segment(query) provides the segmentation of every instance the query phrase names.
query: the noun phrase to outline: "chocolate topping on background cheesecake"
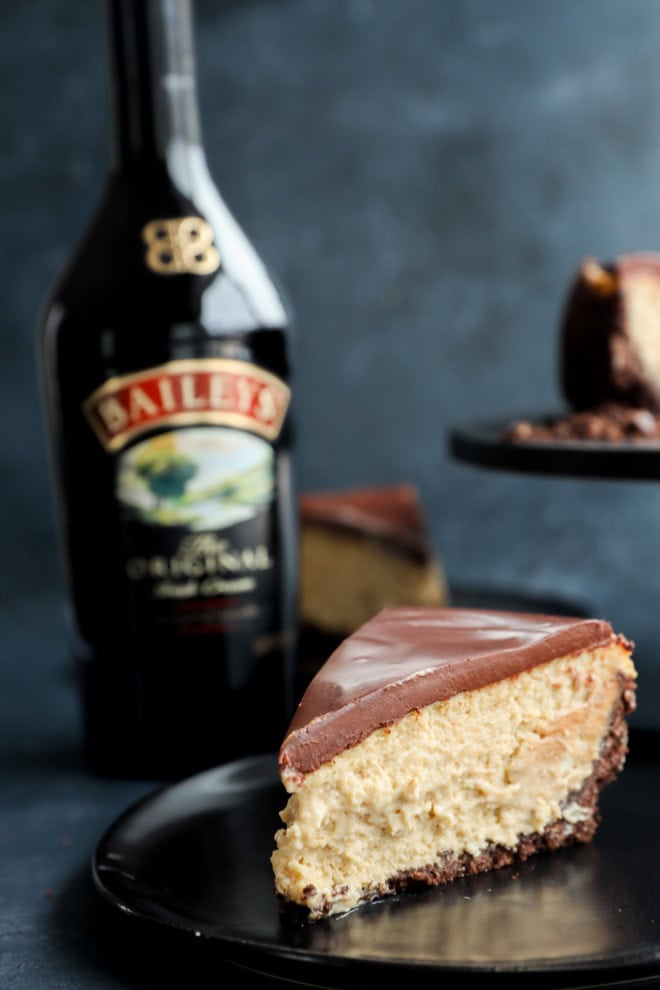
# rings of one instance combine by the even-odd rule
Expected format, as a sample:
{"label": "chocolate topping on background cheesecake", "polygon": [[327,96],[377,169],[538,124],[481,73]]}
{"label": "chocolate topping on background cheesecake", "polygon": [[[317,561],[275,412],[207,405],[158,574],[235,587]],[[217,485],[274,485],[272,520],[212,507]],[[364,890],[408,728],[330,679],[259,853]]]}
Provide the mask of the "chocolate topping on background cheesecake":
{"label": "chocolate topping on background cheesecake", "polygon": [[592,257],[584,260],[573,282],[566,301],[562,320],[560,342],[560,371],[562,390],[574,410],[589,410],[608,402],[660,412],[660,254],[639,252],[620,256],[612,262],[602,264]]}
{"label": "chocolate topping on background cheesecake", "polygon": [[539,441],[558,441],[657,442],[660,438],[660,253],[636,252],[623,255],[610,262],[600,262],[591,257],[584,259],[570,285],[561,316],[559,342],[559,384],[570,410],[565,414],[539,421],[518,420],[510,424],[504,432],[504,439],[520,443]]}
{"label": "chocolate topping on background cheesecake", "polygon": [[315,524],[330,527],[343,532],[350,531],[385,542],[394,550],[412,555],[419,561],[426,561],[430,554],[426,523],[415,487],[407,482],[393,485],[375,486],[363,486],[347,489],[304,493],[299,501],[302,524]]}

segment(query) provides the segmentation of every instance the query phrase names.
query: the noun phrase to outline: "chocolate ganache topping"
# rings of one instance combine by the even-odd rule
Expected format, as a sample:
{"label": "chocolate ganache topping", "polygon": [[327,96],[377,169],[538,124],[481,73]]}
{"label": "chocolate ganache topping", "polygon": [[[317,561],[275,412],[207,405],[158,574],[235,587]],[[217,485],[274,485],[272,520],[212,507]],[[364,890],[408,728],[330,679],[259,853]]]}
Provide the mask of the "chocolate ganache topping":
{"label": "chocolate ganache topping", "polygon": [[443,607],[396,607],[383,610],[343,642],[314,677],[304,693],[280,749],[279,763],[282,770],[305,775],[375,731],[413,710],[498,681],[559,657],[608,644],[620,638],[605,620]]}
{"label": "chocolate ganache topping", "polygon": [[362,487],[340,491],[313,492],[300,495],[300,514],[303,521],[317,524],[336,529],[352,531],[386,542],[402,552],[407,552],[424,561],[429,555],[425,520],[414,487],[407,482],[393,485],[377,487]]}

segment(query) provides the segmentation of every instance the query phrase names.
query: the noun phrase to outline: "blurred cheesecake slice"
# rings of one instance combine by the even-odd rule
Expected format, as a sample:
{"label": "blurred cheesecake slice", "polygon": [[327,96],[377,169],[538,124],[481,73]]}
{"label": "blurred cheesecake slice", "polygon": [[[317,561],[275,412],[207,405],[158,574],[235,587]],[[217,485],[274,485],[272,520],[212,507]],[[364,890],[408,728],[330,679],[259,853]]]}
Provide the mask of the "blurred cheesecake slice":
{"label": "blurred cheesecake slice", "polygon": [[301,545],[300,607],[301,623],[332,635],[345,637],[383,608],[395,605],[442,605],[448,602],[448,592],[443,570],[431,546],[427,525],[416,488],[408,482],[389,486],[365,487],[305,494],[300,499]]}

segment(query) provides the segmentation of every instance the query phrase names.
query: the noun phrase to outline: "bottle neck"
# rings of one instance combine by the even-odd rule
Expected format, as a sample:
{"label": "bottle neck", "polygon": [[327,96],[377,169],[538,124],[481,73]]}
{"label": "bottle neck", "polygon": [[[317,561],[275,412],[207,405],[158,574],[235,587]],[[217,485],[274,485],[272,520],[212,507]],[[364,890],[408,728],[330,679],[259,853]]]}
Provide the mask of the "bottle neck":
{"label": "bottle neck", "polygon": [[107,5],[113,128],[112,139],[112,161],[114,170],[123,171],[160,164],[170,168],[186,153],[203,161],[196,84],[192,0],[106,0]]}

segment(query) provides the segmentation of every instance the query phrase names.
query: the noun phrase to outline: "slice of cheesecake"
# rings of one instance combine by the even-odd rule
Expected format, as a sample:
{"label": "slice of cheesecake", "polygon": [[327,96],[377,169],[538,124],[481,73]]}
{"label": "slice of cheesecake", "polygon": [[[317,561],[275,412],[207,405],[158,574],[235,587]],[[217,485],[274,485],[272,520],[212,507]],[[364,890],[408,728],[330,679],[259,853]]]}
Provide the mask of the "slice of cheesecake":
{"label": "slice of cheesecake", "polygon": [[342,643],[308,686],[281,746],[278,759],[282,783],[290,796],[281,816],[284,826],[276,833],[272,864],[278,899],[312,921],[421,885],[436,885],[526,859],[533,854],[592,839],[599,823],[599,792],[622,771],[628,748],[627,715],[635,709],[636,673],[632,658],[633,645],[602,620],[452,608],[401,607],[383,610]]}
{"label": "slice of cheesecake", "polygon": [[300,621],[302,626],[343,638],[354,631],[383,608],[398,605],[442,605],[448,602],[448,591],[443,569],[432,547],[427,523],[416,487],[409,482],[391,485],[361,487],[303,494],[299,501],[301,542],[300,583]]}

